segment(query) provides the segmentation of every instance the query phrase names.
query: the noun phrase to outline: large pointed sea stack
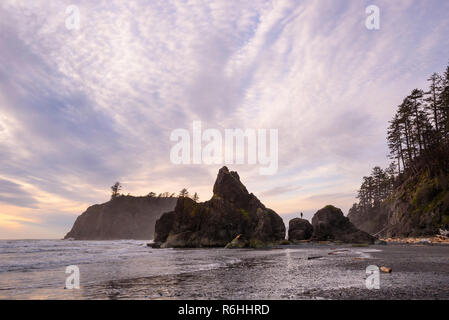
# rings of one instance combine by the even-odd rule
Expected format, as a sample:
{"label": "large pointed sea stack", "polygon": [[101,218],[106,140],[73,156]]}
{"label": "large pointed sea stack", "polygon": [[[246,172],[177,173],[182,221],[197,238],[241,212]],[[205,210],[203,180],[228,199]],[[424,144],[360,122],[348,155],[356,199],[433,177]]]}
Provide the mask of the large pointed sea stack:
{"label": "large pointed sea stack", "polygon": [[227,167],[223,167],[219,171],[213,190],[214,194],[210,200],[203,203],[197,203],[189,198],[179,198],[174,211],[164,214],[156,223],[155,243],[165,247],[224,247],[236,237],[240,235],[240,239],[244,239],[248,246],[257,247],[276,242],[285,239],[285,226],[281,217],[274,211],[265,207],[254,195],[249,193],[241,181],[237,172],[230,172]]}

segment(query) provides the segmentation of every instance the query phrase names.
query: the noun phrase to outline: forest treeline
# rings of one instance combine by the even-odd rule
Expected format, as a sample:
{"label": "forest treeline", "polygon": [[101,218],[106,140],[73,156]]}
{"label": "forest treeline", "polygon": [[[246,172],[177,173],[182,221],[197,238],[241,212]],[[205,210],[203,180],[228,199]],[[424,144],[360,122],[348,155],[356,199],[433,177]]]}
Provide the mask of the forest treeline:
{"label": "forest treeline", "polygon": [[449,65],[442,74],[434,73],[428,79],[429,86],[427,90],[415,89],[409,94],[397,108],[396,112],[388,127],[387,138],[390,153],[388,157],[394,161],[385,169],[378,167],[373,168],[371,175],[363,177],[363,181],[357,195],[359,202],[354,204],[349,212],[367,212],[379,207],[382,202],[409,176],[417,173],[420,169],[425,168],[432,172],[431,166],[435,164],[435,160],[440,161],[445,165],[448,158],[449,134]]}
{"label": "forest treeline", "polygon": [[[189,189],[184,188],[176,195],[175,193],[165,192],[157,194],[153,192],[149,192],[146,197],[153,198],[165,198],[184,197],[188,197],[197,202],[199,201],[199,196],[196,192],[192,195],[191,196],[188,190]],[[116,182],[113,186],[110,187],[111,191],[111,200],[120,197],[125,196],[124,194],[120,193],[122,186],[120,182]],[[129,192],[127,196],[130,196]]]}

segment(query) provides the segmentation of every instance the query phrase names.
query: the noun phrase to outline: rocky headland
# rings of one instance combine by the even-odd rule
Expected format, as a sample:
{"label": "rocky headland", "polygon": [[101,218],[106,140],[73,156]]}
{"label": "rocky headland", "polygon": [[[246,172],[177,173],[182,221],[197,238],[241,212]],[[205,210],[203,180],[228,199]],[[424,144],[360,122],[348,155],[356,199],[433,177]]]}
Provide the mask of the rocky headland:
{"label": "rocky headland", "polygon": [[86,240],[117,240],[124,239],[149,240],[154,238],[155,221],[165,212],[173,210],[177,201],[176,197],[149,197],[119,196],[105,203],[91,206],[77,218],[71,230],[67,234],[63,239]]}

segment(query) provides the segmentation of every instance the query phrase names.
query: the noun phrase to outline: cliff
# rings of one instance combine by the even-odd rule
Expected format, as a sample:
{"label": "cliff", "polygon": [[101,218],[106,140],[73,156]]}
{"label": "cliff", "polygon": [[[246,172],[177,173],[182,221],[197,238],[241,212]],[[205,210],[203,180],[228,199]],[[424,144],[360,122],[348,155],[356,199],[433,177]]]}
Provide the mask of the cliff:
{"label": "cliff", "polygon": [[139,239],[146,240],[153,239],[156,220],[165,212],[172,211],[178,198],[135,197],[131,196],[120,196],[102,204],[97,204],[90,207],[77,218],[71,230],[64,238],[67,239],[72,238],[76,240],[105,240],[128,239]]}
{"label": "cliff", "polygon": [[410,237],[426,236],[438,234],[440,229],[449,229],[449,174],[443,169],[435,174],[427,170],[423,170],[403,182],[383,204],[383,212],[386,212],[388,216],[386,226],[386,236],[391,237],[403,236]]}
{"label": "cliff", "polygon": [[383,230],[385,231],[387,226],[388,218],[390,210],[384,203],[379,206],[362,210],[358,209],[351,208],[347,216],[351,223],[353,223],[357,228],[366,232],[370,234],[375,234]]}
{"label": "cliff", "polygon": [[372,234],[379,232],[382,237],[410,237],[431,236],[439,233],[440,229],[449,230],[449,153],[447,147],[443,147],[414,162],[414,167],[398,177],[395,187],[389,196],[377,206],[363,210],[353,207],[347,216],[353,224],[360,229]]}

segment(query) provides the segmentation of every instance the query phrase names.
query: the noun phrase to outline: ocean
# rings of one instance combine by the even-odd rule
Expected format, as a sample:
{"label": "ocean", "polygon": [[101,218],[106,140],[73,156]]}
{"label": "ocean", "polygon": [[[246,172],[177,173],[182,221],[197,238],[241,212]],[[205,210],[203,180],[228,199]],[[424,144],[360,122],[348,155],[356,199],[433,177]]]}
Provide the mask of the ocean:
{"label": "ocean", "polygon": [[[122,240],[118,241],[14,240],[0,240],[0,299],[324,299],[360,297],[375,298],[382,292],[388,295],[404,292],[404,296],[418,286],[425,296],[449,297],[449,247],[416,249],[409,246],[374,246],[363,248],[347,246],[317,245],[294,246],[281,249],[261,250],[240,249],[236,250],[216,249],[154,249],[147,246],[148,241]],[[381,275],[381,290],[375,292],[366,288],[366,267],[370,265],[383,265],[387,263],[395,270],[391,275]],[[65,289],[67,275],[66,266],[77,265],[80,272],[80,289]],[[433,262],[433,269],[407,270],[411,264],[424,263]],[[424,252],[417,258],[410,255],[417,250]]]}

